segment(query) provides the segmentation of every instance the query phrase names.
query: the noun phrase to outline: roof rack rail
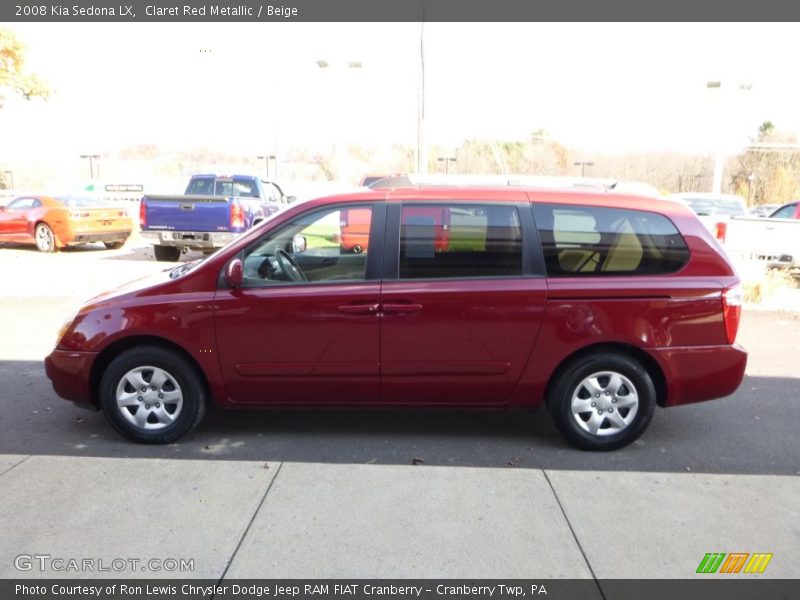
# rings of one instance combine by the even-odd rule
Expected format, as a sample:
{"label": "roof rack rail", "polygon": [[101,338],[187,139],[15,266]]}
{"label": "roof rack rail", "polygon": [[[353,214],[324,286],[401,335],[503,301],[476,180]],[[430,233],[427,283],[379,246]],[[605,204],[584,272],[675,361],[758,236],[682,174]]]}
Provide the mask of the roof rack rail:
{"label": "roof rack rail", "polygon": [[639,195],[660,197],[662,195],[656,187],[648,183],[620,181],[615,179],[535,175],[402,175],[378,180],[370,185],[370,189],[387,189],[407,187],[447,187],[470,186],[547,188],[554,189],[572,189],[579,188],[594,189],[606,192],[614,191]]}

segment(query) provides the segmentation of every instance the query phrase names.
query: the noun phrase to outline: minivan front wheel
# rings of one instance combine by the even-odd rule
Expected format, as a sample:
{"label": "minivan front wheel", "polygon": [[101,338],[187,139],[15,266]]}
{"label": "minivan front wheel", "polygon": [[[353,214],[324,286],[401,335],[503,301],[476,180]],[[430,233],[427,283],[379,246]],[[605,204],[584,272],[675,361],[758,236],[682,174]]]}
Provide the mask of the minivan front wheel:
{"label": "minivan front wheel", "polygon": [[656,403],[656,393],[652,379],[647,371],[638,361],[622,354],[597,354],[584,357],[568,365],[560,374],[552,389],[549,400],[550,412],[558,429],[571,443],[584,450],[614,450],[630,444],[642,434],[651,421]]}
{"label": "minivan front wheel", "polygon": [[140,347],[125,352],[113,359],[102,376],[99,389],[100,402],[111,425],[129,439],[144,443],[171,443],[192,430],[201,420],[205,411],[206,395],[204,386],[192,365],[177,353],[158,347]]}

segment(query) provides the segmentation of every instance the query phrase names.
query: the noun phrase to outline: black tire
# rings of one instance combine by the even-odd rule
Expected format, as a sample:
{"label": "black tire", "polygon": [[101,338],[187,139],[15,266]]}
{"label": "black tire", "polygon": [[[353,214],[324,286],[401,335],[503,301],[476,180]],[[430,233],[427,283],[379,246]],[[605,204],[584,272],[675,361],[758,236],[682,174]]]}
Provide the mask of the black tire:
{"label": "black tire", "polygon": [[[611,353],[601,353],[582,357],[570,363],[559,372],[548,397],[548,408],[557,428],[565,438],[580,449],[605,451],[619,449],[633,442],[645,431],[653,417],[656,404],[656,392],[652,379],[646,369],[637,361],[623,354]],[[598,390],[607,385],[607,391],[597,391],[598,396],[594,397],[585,383],[595,374],[603,374],[591,380],[601,384]],[[613,393],[605,393],[615,387],[610,378],[611,373],[623,376],[617,382],[626,379],[634,389],[630,391],[628,383],[624,383]],[[622,406],[628,402],[632,391],[639,400],[633,415],[630,407]],[[576,397],[576,406],[585,401],[587,410],[573,415],[572,398]],[[596,434],[590,431],[592,424],[600,422]],[[630,417],[630,421],[623,427],[618,423]]]}
{"label": "black tire", "polygon": [[104,242],[104,246],[109,250],[114,250],[119,249],[123,247],[125,243],[125,239],[121,241],[109,242]]}
{"label": "black tire", "polygon": [[[100,404],[110,424],[125,437],[137,442],[149,444],[164,444],[174,442],[197,426],[205,414],[207,399],[204,383],[194,366],[177,353],[155,346],[143,346],[126,351],[112,360],[101,377],[99,388]],[[147,382],[147,373],[155,369],[161,370],[169,376],[161,391],[168,389],[179,392],[183,404],[170,424],[150,422],[159,420],[156,416],[162,408],[148,403],[157,402],[157,392],[134,390],[134,394],[139,394],[136,406],[125,408],[117,404],[117,389],[128,392],[130,382],[126,375],[141,367],[145,382]],[[132,422],[140,410],[148,417],[145,425],[141,427]],[[164,412],[168,411],[166,401],[163,405]],[[127,411],[128,417],[122,411]]]}
{"label": "black tire", "polygon": [[154,245],[154,251],[155,257],[157,261],[166,262],[175,262],[179,261],[181,253],[180,248],[168,246]]}
{"label": "black tire", "polygon": [[55,252],[56,248],[55,237],[50,227],[45,222],[41,222],[36,225],[34,232],[34,237],[37,248],[39,251],[49,253]]}

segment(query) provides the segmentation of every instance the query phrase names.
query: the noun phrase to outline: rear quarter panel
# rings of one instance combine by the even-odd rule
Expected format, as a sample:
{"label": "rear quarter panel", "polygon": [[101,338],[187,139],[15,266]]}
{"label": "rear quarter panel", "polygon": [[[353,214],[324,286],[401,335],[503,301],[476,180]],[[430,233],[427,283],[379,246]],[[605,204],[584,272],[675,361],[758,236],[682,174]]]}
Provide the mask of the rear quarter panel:
{"label": "rear quarter panel", "polygon": [[[548,277],[548,297],[540,334],[513,401],[519,404],[541,403],[551,377],[561,364],[580,351],[601,344],[620,344],[643,351],[658,364],[668,380],[674,370],[664,359],[666,349],[680,353],[682,349],[727,345],[722,306],[722,290],[739,282],[739,278],[711,234],[688,208],[659,200],[632,201],[629,207],[623,199],[586,198],[565,198],[564,203],[641,209],[665,215],[674,223],[685,239],[690,255],[689,261],[680,271],[671,274],[639,276]],[[546,201],[561,203],[563,199],[548,197]]]}

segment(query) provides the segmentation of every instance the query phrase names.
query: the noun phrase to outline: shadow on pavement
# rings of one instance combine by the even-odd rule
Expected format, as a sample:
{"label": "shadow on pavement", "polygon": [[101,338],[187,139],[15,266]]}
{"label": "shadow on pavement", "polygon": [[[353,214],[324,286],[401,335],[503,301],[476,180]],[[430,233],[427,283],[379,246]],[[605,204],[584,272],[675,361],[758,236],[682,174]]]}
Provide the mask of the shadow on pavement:
{"label": "shadow on pavement", "polygon": [[122,457],[288,461],[343,463],[452,465],[485,467],[769,474],[800,475],[800,453],[794,416],[800,391],[800,379],[748,377],[736,395],[717,401],[657,411],[653,423],[641,439],[625,449],[609,453],[586,453],[571,448],[559,437],[545,411],[459,409],[270,409],[222,410],[211,408],[200,427],[178,443],[165,446],[142,446],[123,439],[107,423],[102,413],[77,408],[56,396],[44,374],[43,363],[35,361],[0,361],[0,454],[35,454]]}

